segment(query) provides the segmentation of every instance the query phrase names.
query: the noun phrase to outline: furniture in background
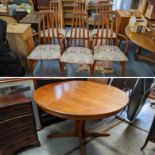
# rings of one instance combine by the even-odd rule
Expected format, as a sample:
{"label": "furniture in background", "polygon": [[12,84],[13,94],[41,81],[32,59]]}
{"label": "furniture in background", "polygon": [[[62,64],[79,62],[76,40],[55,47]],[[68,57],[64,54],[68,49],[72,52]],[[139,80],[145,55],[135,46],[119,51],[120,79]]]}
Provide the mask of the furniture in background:
{"label": "furniture in background", "polygon": [[8,7],[8,0],[0,0],[1,4],[0,5],[0,15],[8,15],[9,10]]}
{"label": "furniture in background", "polygon": [[145,17],[152,20],[153,19],[155,19],[155,1],[153,0],[148,0],[148,5],[145,15]]}
{"label": "furniture in background", "polygon": [[7,22],[7,24],[13,23],[11,24],[17,24],[18,23],[16,19],[14,17],[6,15],[0,15],[0,19],[1,19]]}
{"label": "furniture in background", "polygon": [[[97,83],[89,81],[69,81],[71,82],[66,82],[50,84],[41,87],[34,92],[33,97],[34,100],[42,110],[52,115],[62,118],[75,120],[75,130],[71,132],[67,133],[63,133],[52,135],[48,135],[48,138],[69,137],[78,137],[80,141],[80,145],[81,155],[85,155],[85,151],[83,143],[83,139],[86,137],[90,137],[111,136],[107,133],[102,133],[90,132],[86,131],[85,126],[85,122],[88,120],[94,120],[101,119],[115,115],[123,109],[127,105],[128,101],[128,96],[122,91],[114,87],[108,85],[104,85]],[[121,102],[119,101],[121,97]],[[52,105],[51,103],[52,100]]]}
{"label": "furniture in background", "polygon": [[155,116],[153,121],[152,124],[152,125],[150,129],[149,133],[145,142],[141,149],[142,150],[145,148],[149,141],[154,142],[155,144]]}
{"label": "furniture in background", "polygon": [[[125,35],[125,27],[129,24],[129,20],[131,16],[131,11],[123,10],[117,10],[118,14],[119,24],[119,33]],[[142,14],[141,13],[137,11],[137,12],[134,13],[136,17],[139,17],[137,18],[141,17]]]}
{"label": "furniture in background", "polygon": [[[110,63],[115,61],[120,63],[121,65],[121,75],[124,76],[125,76],[126,67],[125,66],[127,60],[128,62],[128,58],[126,56],[128,49],[128,40],[125,36],[118,33],[119,25],[119,23],[116,11],[105,11],[97,15],[96,20],[96,29],[93,29],[91,33],[91,40],[92,48],[94,51],[94,64],[93,73],[95,69],[95,63],[99,61],[108,62]],[[119,44],[120,39],[118,38],[122,38],[127,41],[126,42],[125,48],[124,52],[120,49]]]}
{"label": "furniture in background", "polygon": [[18,151],[22,148],[33,145],[39,145],[39,143],[37,135],[36,127],[34,119],[31,100],[19,93],[20,94],[12,94],[4,96],[0,96],[0,145],[0,153],[3,155],[11,155]]}
{"label": "furniture in background", "polygon": [[8,41],[10,49],[16,53],[18,54],[16,55],[18,55],[22,65],[27,69],[28,67],[27,63],[27,59],[26,59],[31,50],[34,48],[34,43],[32,31],[31,26],[30,24],[17,24],[19,23],[15,24],[11,23],[7,25],[7,33],[6,37]]}
{"label": "furniture in background", "polygon": [[50,1],[50,5],[49,10],[55,11],[56,14],[57,12],[58,20],[59,28],[64,28],[64,21],[63,8],[62,1],[60,0],[52,0],[54,1]]}
{"label": "furniture in background", "polygon": [[65,33],[66,33],[64,29],[60,29],[58,26],[58,17],[59,16],[55,15],[55,11],[49,10],[41,10],[39,13],[38,33],[38,41],[39,45],[32,50],[32,51],[27,58],[28,60],[30,72],[33,73],[33,69],[36,62],[40,60],[42,61],[45,60],[58,60],[60,67],[61,73],[62,71],[62,66],[60,61],[59,60],[64,49],[64,43]]}
{"label": "furniture in background", "polygon": [[145,55],[141,52],[141,48],[143,48],[154,54],[155,54],[155,42],[152,38],[152,32],[145,31],[147,32],[143,33],[139,33],[131,32],[130,28],[127,26],[125,30],[125,32],[128,38],[138,46],[136,52],[135,58],[138,60],[140,59],[144,59],[149,61],[153,63],[155,63],[155,58],[147,55]]}

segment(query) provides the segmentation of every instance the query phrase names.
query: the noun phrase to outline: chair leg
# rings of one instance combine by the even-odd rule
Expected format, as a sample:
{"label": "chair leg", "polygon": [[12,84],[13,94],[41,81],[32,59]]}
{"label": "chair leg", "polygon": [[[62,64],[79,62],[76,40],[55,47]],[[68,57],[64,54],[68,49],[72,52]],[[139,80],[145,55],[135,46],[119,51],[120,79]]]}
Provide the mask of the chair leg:
{"label": "chair leg", "polygon": [[90,69],[90,76],[94,76],[94,64],[91,64],[89,65]]}
{"label": "chair leg", "polygon": [[141,149],[142,150],[145,148],[148,143],[149,139],[148,141],[148,138],[147,138],[144,144]]}
{"label": "chair leg", "polygon": [[33,75],[34,64],[37,62],[34,60],[28,60],[28,67],[31,74]]}
{"label": "chair leg", "polygon": [[125,76],[126,68],[126,62],[120,62],[122,67],[121,72],[121,76]]}
{"label": "chair leg", "polygon": [[64,76],[64,70],[65,64],[66,63],[62,62],[59,61],[60,68],[61,74],[61,76]]}

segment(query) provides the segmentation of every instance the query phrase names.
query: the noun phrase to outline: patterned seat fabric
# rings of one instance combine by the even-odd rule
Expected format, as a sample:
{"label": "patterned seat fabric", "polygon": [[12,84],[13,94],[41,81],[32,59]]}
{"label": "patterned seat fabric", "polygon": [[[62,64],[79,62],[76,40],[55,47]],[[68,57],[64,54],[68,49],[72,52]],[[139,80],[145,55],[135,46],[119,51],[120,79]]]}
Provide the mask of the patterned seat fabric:
{"label": "patterned seat fabric", "polygon": [[101,45],[103,46],[96,46],[94,49],[94,60],[98,60],[109,61],[128,61],[128,59],[125,55],[121,50],[119,47],[115,46],[105,45]]}
{"label": "patterned seat fabric", "polygon": [[[108,35],[108,38],[112,38],[116,38],[116,33],[115,32],[111,33],[112,32],[108,31],[108,34],[105,33],[107,33],[105,28],[104,30],[104,31],[103,35],[104,33],[103,38],[106,38],[106,34],[107,35]],[[96,34],[97,34],[98,29],[97,31],[97,29],[93,29],[90,33],[90,37],[91,37]],[[99,29],[99,37],[101,37],[102,31],[102,29]],[[112,34],[112,37],[111,36]]]}
{"label": "patterned seat fabric", "polygon": [[61,57],[60,61],[63,62],[70,63],[85,64],[93,64],[94,62],[92,52],[90,49],[82,47],[71,47],[67,49],[66,50]]}
{"label": "patterned seat fabric", "polygon": [[[58,32],[64,36],[65,38],[66,34],[66,30],[61,28],[60,29],[59,27]],[[52,29],[49,29],[49,31],[48,30],[45,30],[45,36],[49,37],[48,36],[48,34],[50,31],[50,37],[54,37],[52,36],[53,32],[52,34]],[[57,33],[55,28],[54,31],[54,36],[57,37]],[[43,31],[41,31],[40,36],[43,37],[44,36]]]}
{"label": "patterned seat fabric", "polygon": [[[76,37],[79,38],[80,35],[81,34],[81,38],[83,38],[84,35],[83,34],[83,29],[81,29],[81,32],[80,29],[77,29],[77,32],[76,32],[77,36]],[[71,37],[71,30],[69,30],[66,35],[66,38],[70,38]],[[76,30],[74,28],[72,32],[72,38],[74,38],[75,35],[75,32]],[[85,38],[88,38],[88,36],[87,36],[87,30],[86,29],[84,31],[85,32]],[[90,34],[89,34],[89,31],[88,33],[90,38]],[[80,32],[79,31],[80,31]]]}
{"label": "patterned seat fabric", "polygon": [[40,45],[36,47],[31,53],[28,57],[28,59],[39,60],[46,60],[55,59],[59,59],[61,56],[61,49],[60,51],[61,47],[58,45]]}

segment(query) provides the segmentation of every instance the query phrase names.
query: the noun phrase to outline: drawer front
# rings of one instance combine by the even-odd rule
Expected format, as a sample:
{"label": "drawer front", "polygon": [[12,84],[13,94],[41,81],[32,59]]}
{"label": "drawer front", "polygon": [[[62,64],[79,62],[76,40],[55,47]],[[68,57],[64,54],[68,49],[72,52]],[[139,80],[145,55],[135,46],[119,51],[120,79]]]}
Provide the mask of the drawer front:
{"label": "drawer front", "polygon": [[17,119],[13,119],[6,122],[0,123],[0,144],[1,148],[5,155],[6,154],[11,154],[17,150],[23,147],[35,144],[39,143],[38,142],[38,141],[35,124],[34,122],[34,118],[32,114],[28,114],[30,115],[26,115]]}
{"label": "drawer front", "polygon": [[11,118],[16,117],[27,114],[32,113],[32,109],[31,102],[30,103],[22,104],[14,106],[7,107],[7,108],[0,109],[0,121],[3,121],[9,119],[13,119]]}
{"label": "drawer front", "polygon": [[[11,138],[14,135],[14,136],[18,136],[19,134],[16,133],[24,132],[22,131],[26,129],[28,131],[26,132],[25,130],[25,134],[26,133],[30,131],[27,129],[32,129],[30,130],[34,132],[36,131],[35,128],[34,118],[32,114],[28,114],[30,115],[24,115],[26,116],[15,118],[17,119],[12,119],[8,121],[6,121],[2,123],[0,123],[0,138],[8,136],[7,137],[7,138]],[[12,136],[10,136],[11,134]]]}

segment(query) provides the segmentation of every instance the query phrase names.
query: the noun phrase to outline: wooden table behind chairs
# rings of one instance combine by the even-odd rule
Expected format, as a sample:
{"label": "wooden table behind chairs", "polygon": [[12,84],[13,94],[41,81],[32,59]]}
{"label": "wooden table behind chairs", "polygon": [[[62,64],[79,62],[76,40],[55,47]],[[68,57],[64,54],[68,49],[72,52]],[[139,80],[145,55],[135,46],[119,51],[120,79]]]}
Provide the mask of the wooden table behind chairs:
{"label": "wooden table behind chairs", "polygon": [[89,81],[68,81],[70,82],[65,82],[50,84],[41,87],[34,92],[33,97],[34,101],[37,103],[40,108],[49,114],[62,118],[75,120],[75,131],[70,132],[62,134],[52,135],[48,135],[48,138],[69,137],[78,137],[80,142],[81,155],[85,155],[85,151],[83,143],[83,137],[91,137],[110,136],[110,133],[102,133],[90,132],[86,131],[85,126],[85,121],[90,120],[94,120],[101,119],[107,117],[113,116],[119,112],[127,105],[128,101],[128,96],[122,91],[116,88],[109,85],[104,85]]}
{"label": "wooden table behind chairs", "polygon": [[128,26],[127,26],[125,30],[125,32],[128,38],[135,43],[138,47],[136,51],[136,55],[135,56],[137,60],[140,59],[144,59],[149,61],[153,63],[155,63],[155,57],[152,58],[152,57],[144,55],[143,53],[142,55],[141,48],[143,48],[149,51],[155,55],[155,40],[152,39],[152,34],[151,32],[139,33],[131,32]]}

